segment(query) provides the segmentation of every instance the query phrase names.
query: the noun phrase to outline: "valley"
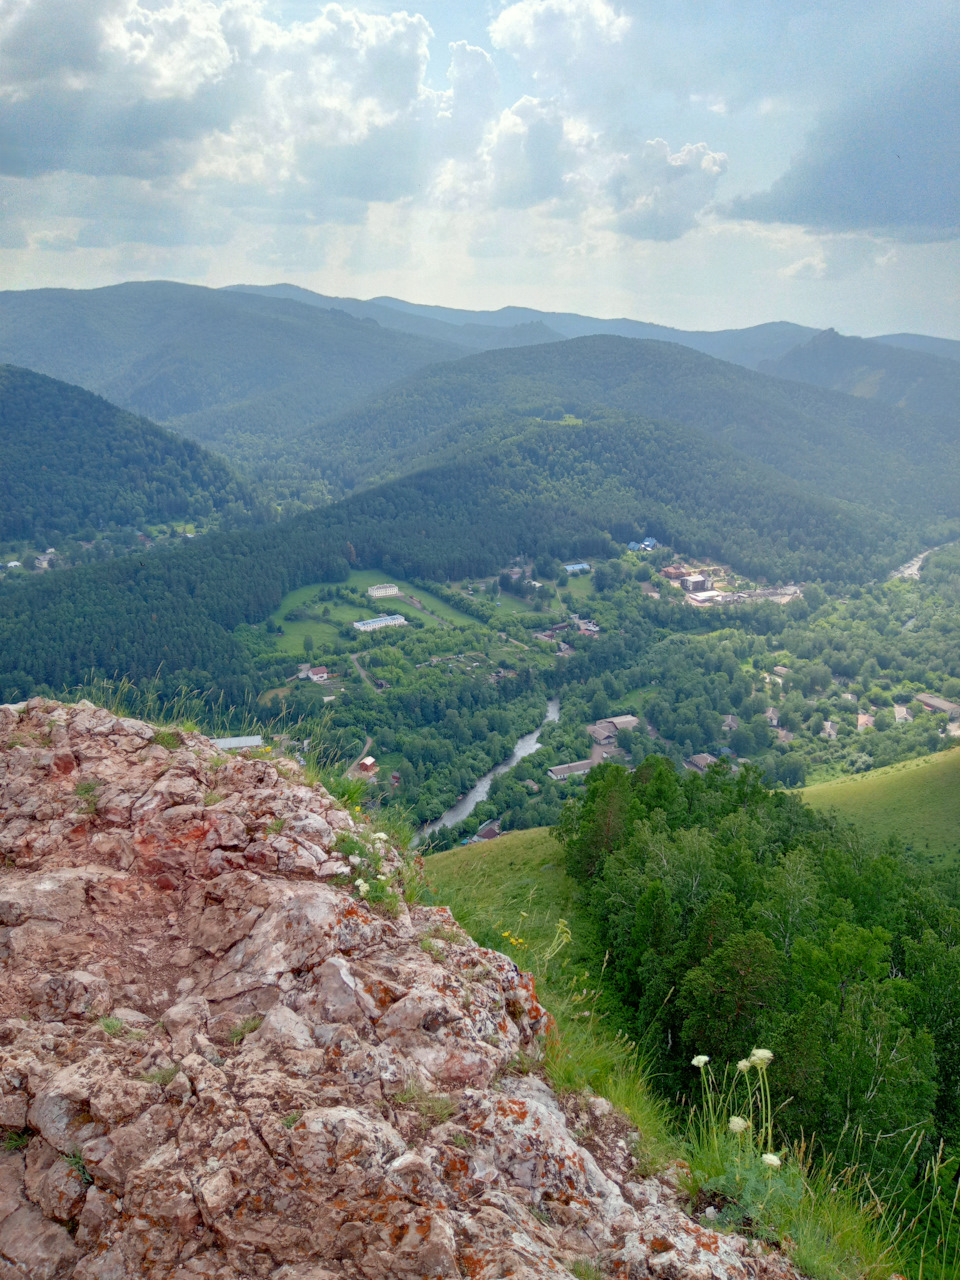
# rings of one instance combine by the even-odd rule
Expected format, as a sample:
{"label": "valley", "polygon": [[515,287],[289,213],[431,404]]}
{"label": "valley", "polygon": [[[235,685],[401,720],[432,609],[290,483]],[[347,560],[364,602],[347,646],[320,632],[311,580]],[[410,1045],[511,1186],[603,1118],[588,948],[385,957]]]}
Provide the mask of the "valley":
{"label": "valley", "polygon": [[[199,728],[221,740],[249,738],[249,762],[309,776],[423,867],[427,885],[477,941],[534,970],[567,1046],[550,1060],[558,1087],[602,1091],[644,1128],[651,1162],[690,1145],[664,1099],[683,1097],[693,1052],[724,1062],[761,1041],[776,1055],[783,1152],[812,1126],[851,1167],[856,1158],[842,1114],[844,1080],[886,1187],[897,1177],[889,1130],[960,1142],[949,1053],[957,958],[957,764],[960,754],[960,445],[950,407],[956,362],[948,353],[783,326],[695,335],[555,313],[441,314],[384,297],[368,303],[286,290],[208,290],[162,283],[0,298],[0,358],[36,363],[1,366],[0,702],[61,698],[156,722],[168,750]],[[897,1069],[877,1084],[866,1045],[877,1044]]]}

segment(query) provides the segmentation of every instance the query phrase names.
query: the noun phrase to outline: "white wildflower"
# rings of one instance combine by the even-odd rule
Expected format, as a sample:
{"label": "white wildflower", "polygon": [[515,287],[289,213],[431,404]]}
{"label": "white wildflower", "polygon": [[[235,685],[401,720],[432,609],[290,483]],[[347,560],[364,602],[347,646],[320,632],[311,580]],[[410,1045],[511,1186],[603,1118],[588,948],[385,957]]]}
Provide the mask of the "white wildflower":
{"label": "white wildflower", "polygon": [[755,1048],[751,1053],[749,1061],[751,1065],[763,1070],[772,1062],[774,1056],[771,1051],[764,1049],[759,1049]]}
{"label": "white wildflower", "polygon": [[388,876],[385,874],[379,874],[376,879],[380,882],[385,882],[388,880]]}
{"label": "white wildflower", "polygon": [[385,841],[389,839],[387,833],[383,832],[374,832],[372,838],[375,841]]}
{"label": "white wildflower", "polygon": [[737,1116],[731,1116],[729,1122],[729,1128],[732,1133],[739,1136],[745,1132],[750,1126],[750,1121],[744,1118]]}
{"label": "white wildflower", "polygon": [[737,1070],[744,1073],[748,1072],[751,1068],[751,1061],[748,1059],[742,1059],[737,1062]]}
{"label": "white wildflower", "polygon": [[710,1060],[709,1056],[701,1054],[696,1056],[692,1059],[691,1065],[696,1068],[701,1069],[707,1065]]}
{"label": "white wildflower", "polygon": [[761,1162],[773,1169],[779,1169],[781,1166],[781,1160],[777,1155],[770,1153],[766,1153],[761,1156]]}
{"label": "white wildflower", "polygon": [[356,882],[356,886],[359,896],[362,898],[367,896],[370,887],[368,883],[361,878],[358,878]]}

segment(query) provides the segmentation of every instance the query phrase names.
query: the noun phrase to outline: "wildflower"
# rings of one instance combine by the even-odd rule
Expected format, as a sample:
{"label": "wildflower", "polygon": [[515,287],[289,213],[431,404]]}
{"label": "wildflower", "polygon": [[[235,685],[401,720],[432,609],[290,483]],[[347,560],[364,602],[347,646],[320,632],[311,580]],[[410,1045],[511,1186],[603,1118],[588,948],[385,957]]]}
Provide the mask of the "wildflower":
{"label": "wildflower", "polygon": [[373,834],[372,839],[375,841],[384,841],[389,839],[387,833],[383,832],[377,832]]}
{"label": "wildflower", "polygon": [[779,1169],[781,1166],[781,1161],[779,1157],[771,1153],[766,1153],[761,1156],[761,1162],[773,1169]]}
{"label": "wildflower", "polygon": [[705,1067],[710,1060],[709,1055],[696,1055],[692,1060],[691,1065],[698,1069]]}
{"label": "wildflower", "polygon": [[501,936],[505,938],[509,938],[510,936],[510,931],[508,930],[503,932]]}
{"label": "wildflower", "polygon": [[750,1126],[750,1121],[744,1118],[737,1116],[731,1116],[729,1122],[729,1128],[732,1133],[739,1136],[745,1132]]}
{"label": "wildflower", "polygon": [[376,879],[380,882],[386,882],[388,878],[386,874],[379,874]]}
{"label": "wildflower", "polygon": [[774,1056],[771,1051],[764,1049],[755,1049],[752,1052],[749,1059],[750,1065],[754,1066],[761,1070],[766,1068],[773,1059]]}
{"label": "wildflower", "polygon": [[748,1072],[752,1065],[750,1059],[742,1059],[737,1062],[737,1070],[744,1073]]}
{"label": "wildflower", "polygon": [[366,897],[370,887],[368,883],[361,878],[358,878],[356,882],[356,886],[358,893],[361,898]]}

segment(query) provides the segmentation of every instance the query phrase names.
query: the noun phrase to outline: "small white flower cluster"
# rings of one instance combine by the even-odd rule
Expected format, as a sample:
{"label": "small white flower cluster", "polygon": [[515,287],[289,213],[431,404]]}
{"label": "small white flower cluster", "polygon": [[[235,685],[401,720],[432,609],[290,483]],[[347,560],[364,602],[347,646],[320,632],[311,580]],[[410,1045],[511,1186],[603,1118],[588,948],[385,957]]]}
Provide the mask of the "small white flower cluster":
{"label": "small white flower cluster", "polygon": [[361,878],[358,878],[355,883],[358,894],[361,898],[365,898],[369,892],[370,887],[368,883]]}
{"label": "small white flower cluster", "polygon": [[692,1060],[691,1065],[696,1068],[701,1070],[709,1063],[710,1059],[708,1055],[696,1055]]}
{"label": "small white flower cluster", "polygon": [[744,1118],[737,1116],[731,1116],[729,1122],[729,1130],[736,1135],[741,1135],[750,1128],[750,1121]]}
{"label": "small white flower cluster", "polygon": [[770,1153],[766,1153],[761,1156],[761,1162],[772,1169],[779,1169],[782,1163],[780,1159],[777,1155]]}

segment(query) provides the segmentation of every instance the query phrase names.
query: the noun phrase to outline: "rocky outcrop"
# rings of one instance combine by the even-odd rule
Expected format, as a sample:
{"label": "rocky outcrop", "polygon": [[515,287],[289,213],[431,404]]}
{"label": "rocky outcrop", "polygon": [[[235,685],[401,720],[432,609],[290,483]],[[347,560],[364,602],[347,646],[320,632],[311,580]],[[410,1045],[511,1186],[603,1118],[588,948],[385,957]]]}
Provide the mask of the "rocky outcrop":
{"label": "rocky outcrop", "polygon": [[411,871],[383,836],[352,818],[287,762],[223,756],[201,735],[163,732],[83,703],[65,706],[36,699],[0,712],[0,1280],[195,1280],[468,1277],[473,1280],[561,1278],[578,1259],[625,1280],[706,1280],[794,1276],[785,1260],[737,1237],[709,1233],[685,1216],[671,1178],[638,1177],[628,1127],[601,1098],[558,1099],[530,1067],[548,1022],[530,979],[505,956],[474,945],[445,910],[408,904]]}

